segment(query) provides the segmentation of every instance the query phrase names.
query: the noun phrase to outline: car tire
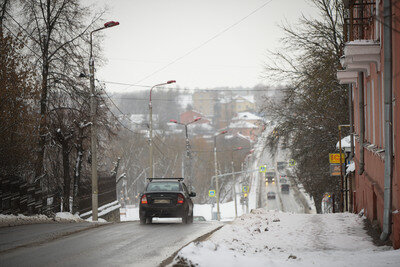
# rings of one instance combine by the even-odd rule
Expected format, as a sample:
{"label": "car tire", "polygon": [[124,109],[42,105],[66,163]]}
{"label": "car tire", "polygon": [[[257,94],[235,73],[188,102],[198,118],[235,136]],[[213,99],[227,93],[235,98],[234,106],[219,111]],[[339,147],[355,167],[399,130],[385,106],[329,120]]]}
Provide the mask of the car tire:
{"label": "car tire", "polygon": [[186,211],[182,218],[182,224],[188,224],[189,222],[189,217],[187,213]]}
{"label": "car tire", "polygon": [[193,212],[192,212],[188,219],[188,223],[193,223]]}
{"label": "car tire", "polygon": [[142,225],[146,224],[146,218],[144,217],[140,217],[140,224]]}
{"label": "car tire", "polygon": [[152,224],[152,217],[147,217],[146,220],[147,225],[148,224]]}

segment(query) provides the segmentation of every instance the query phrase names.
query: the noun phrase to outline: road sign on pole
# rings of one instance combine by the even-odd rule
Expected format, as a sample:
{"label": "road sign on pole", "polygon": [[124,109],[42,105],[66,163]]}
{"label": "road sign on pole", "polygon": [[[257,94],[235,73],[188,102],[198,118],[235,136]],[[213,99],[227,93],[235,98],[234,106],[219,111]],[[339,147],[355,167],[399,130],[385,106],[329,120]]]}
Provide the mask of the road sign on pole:
{"label": "road sign on pole", "polygon": [[242,189],[243,194],[244,193],[248,193],[248,186],[243,186]]}
{"label": "road sign on pole", "polygon": [[260,172],[265,173],[267,170],[267,166],[266,165],[262,165],[261,167],[260,165]]}
{"label": "road sign on pole", "polygon": [[296,163],[294,159],[290,159],[289,162],[289,166],[292,167],[296,165]]}
{"label": "road sign on pole", "polygon": [[341,153],[342,157],[342,160],[340,161],[340,154],[338,153],[330,153],[329,156],[329,162],[332,164],[337,164],[344,163],[345,161],[345,154],[343,153]]}
{"label": "road sign on pole", "polygon": [[[340,168],[340,164],[330,164],[330,176],[339,176],[341,175]],[[345,169],[345,166],[342,162],[342,168]]]}
{"label": "road sign on pole", "polygon": [[209,190],[209,197],[215,197],[215,190]]}

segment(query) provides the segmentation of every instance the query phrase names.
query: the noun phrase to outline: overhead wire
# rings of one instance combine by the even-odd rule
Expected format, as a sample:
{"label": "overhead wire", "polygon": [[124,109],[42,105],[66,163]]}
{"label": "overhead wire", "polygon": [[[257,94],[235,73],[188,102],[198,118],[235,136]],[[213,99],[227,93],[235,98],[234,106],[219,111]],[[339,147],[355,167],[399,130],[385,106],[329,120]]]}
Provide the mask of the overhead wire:
{"label": "overhead wire", "polygon": [[[273,1],[274,0],[269,0],[242,18],[236,22],[227,27],[223,30],[213,36],[199,45],[193,48],[181,56],[173,60],[169,63],[158,69],[136,82],[136,84],[141,82],[158,73],[191,54],[207,44],[218,37],[225,33],[239,24],[245,20],[249,17],[257,12]],[[124,89],[127,89],[132,86],[129,86]]]}
{"label": "overhead wire", "polygon": [[[258,91],[262,92],[267,91],[285,91],[290,89],[284,88],[259,88],[261,89],[255,88],[245,88],[241,89],[237,88],[225,88],[227,89],[221,88],[212,88],[214,89],[207,88],[209,89],[203,88],[182,88],[172,87],[174,88],[169,87],[168,89],[174,91],[208,91],[212,92],[229,91],[233,91],[231,92],[237,91],[241,92],[248,91]],[[102,82],[107,84],[124,85],[128,85],[132,87],[150,88],[153,86],[149,85],[140,85],[133,83],[125,83],[113,81],[99,80]],[[161,86],[157,88],[166,88],[168,87]]]}
{"label": "overhead wire", "polygon": [[[101,90],[105,93],[107,97],[116,108],[122,115],[126,116],[128,115],[122,112],[122,111],[115,103],[109,95],[104,88],[101,87]],[[137,125],[142,126],[142,125],[138,123],[133,121],[128,117],[126,118],[132,123]],[[111,113],[111,110],[110,111]]]}
{"label": "overhead wire", "polygon": [[[40,61],[42,60],[41,56],[31,48],[28,45],[24,44],[24,47],[31,51],[35,56],[36,54],[37,59]],[[19,42],[24,43],[17,35],[13,33],[13,31],[9,29],[6,25],[2,24],[4,25],[1,26],[8,30],[8,32],[12,34]]]}

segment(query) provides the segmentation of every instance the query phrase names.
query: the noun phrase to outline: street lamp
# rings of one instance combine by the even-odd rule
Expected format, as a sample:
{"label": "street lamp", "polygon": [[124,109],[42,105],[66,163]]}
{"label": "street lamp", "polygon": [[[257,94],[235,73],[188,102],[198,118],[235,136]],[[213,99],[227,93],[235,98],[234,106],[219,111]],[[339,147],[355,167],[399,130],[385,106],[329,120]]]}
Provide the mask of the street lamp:
{"label": "street lamp", "polygon": [[97,163],[97,152],[96,119],[96,114],[95,95],[94,62],[93,56],[92,37],[93,33],[101,30],[119,25],[120,22],[110,21],[106,23],[105,22],[104,27],[102,27],[94,30],[90,32],[90,56],[89,60],[90,92],[90,113],[92,125],[91,126],[91,157],[92,187],[92,220],[97,222],[98,218],[98,186]]}
{"label": "street lamp", "polygon": [[150,149],[149,154],[149,160],[150,174],[150,178],[154,178],[153,163],[153,153],[152,134],[153,129],[152,120],[152,100],[151,95],[153,88],[158,87],[156,86],[161,86],[174,83],[177,81],[173,80],[170,80],[165,83],[157,84],[152,87],[151,87],[150,91],[149,102],[149,107],[150,119],[149,117],[150,123],[149,142]]}
{"label": "street lamp", "polygon": [[220,214],[219,201],[220,203],[219,194],[219,182],[218,178],[217,161],[217,152],[216,141],[218,136],[228,133],[227,132],[226,130],[223,131],[214,135],[214,162],[215,170],[216,186],[216,190],[217,208],[217,220],[220,221]]}
{"label": "street lamp", "polygon": [[[253,149],[250,149],[249,151],[246,155],[243,162],[242,163],[242,172],[244,168],[244,164],[247,170],[248,167],[247,164],[248,160],[248,157],[255,151],[254,147]],[[246,213],[250,212],[249,211],[248,204],[248,199],[246,202]],[[249,177],[247,176],[246,175],[247,184],[250,182],[248,181]]]}
{"label": "street lamp", "polygon": [[[172,123],[183,125],[185,128],[186,146],[186,157],[187,157],[185,169],[188,170],[187,162],[189,161],[191,157],[190,152],[190,147],[188,135],[188,125],[189,125],[202,119],[200,118],[202,117],[198,117],[192,121],[189,122],[185,124],[186,123],[181,123],[176,120],[171,119],[170,122],[174,122]],[[191,183],[191,172],[187,171],[189,174],[189,186]],[[191,167],[191,164],[188,165]]]}
{"label": "street lamp", "polygon": [[[232,150],[231,158],[232,156],[231,163],[232,171],[233,189],[234,196],[235,212],[235,217],[237,217],[237,205],[236,190],[235,185],[236,187],[236,177],[234,167],[234,152],[239,151],[243,149],[245,149],[242,147],[237,147]],[[248,148],[244,148],[246,149],[248,149]]]}

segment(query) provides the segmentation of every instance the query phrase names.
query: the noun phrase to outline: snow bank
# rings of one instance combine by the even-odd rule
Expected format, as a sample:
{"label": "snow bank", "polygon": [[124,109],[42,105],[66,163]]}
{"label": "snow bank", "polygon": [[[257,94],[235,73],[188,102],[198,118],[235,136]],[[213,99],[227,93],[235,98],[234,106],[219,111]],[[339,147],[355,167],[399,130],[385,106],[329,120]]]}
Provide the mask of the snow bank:
{"label": "snow bank", "polygon": [[26,216],[21,214],[15,215],[6,215],[0,214],[0,227],[5,226],[12,226],[28,224],[46,223],[59,222],[80,222],[84,221],[77,215],[74,215],[68,212],[60,212],[55,214],[54,218],[52,217],[48,217],[44,215],[38,215]]}
{"label": "snow bank", "polygon": [[249,214],[245,214],[212,235],[210,239],[204,242],[190,244],[179,252],[173,263],[184,262],[200,266],[356,266],[397,266],[400,261],[400,251],[395,251],[390,247],[375,247],[363,228],[363,220],[356,215],[347,213],[325,214],[296,214],[273,211],[266,211],[259,209]]}
{"label": "snow bank", "polygon": [[56,212],[55,219],[57,221],[76,221],[74,222],[80,221],[84,221],[76,214],[74,215],[69,212],[58,212],[57,214]]}
{"label": "snow bank", "polygon": [[54,221],[53,218],[50,218],[44,215],[40,215],[26,216],[21,214],[15,215],[8,215],[0,214],[0,227],[3,226],[11,226],[27,224],[39,223],[50,222]]}

